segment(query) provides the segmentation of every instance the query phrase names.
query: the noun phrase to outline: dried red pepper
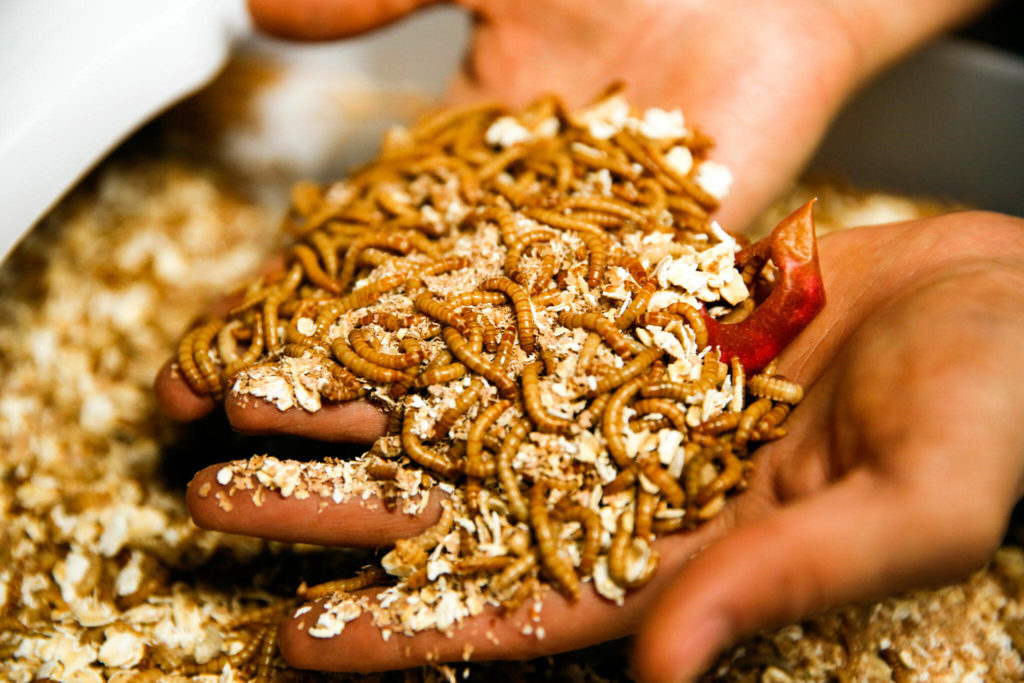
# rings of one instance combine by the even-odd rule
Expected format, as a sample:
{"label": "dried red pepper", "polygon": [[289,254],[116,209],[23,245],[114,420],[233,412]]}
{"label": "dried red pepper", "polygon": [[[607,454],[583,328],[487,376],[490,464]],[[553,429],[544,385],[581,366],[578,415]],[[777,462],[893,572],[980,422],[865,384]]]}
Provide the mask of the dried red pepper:
{"label": "dried red pepper", "polygon": [[749,373],[757,372],[781,353],[810,322],[825,305],[824,288],[819,266],[813,219],[812,200],[795,211],[782,221],[769,236],[743,249],[737,256],[737,265],[740,269],[752,261],[764,263],[770,260],[778,270],[773,290],[741,323],[727,324],[714,319],[703,308],[701,312],[707,327],[709,345],[720,349],[722,361],[728,362],[735,356]]}

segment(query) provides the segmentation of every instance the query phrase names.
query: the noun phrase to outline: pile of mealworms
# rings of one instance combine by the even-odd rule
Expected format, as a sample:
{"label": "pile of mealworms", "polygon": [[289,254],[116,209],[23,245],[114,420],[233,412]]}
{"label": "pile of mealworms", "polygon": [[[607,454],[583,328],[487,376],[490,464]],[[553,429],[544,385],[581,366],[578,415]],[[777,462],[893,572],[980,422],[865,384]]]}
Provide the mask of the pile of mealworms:
{"label": "pile of mealworms", "polygon": [[[399,541],[380,563],[357,576],[303,591],[305,597],[335,596],[311,634],[331,636],[353,617],[352,602],[373,613],[378,627],[403,632],[448,627],[491,603],[512,611],[550,586],[575,600],[586,582],[614,602],[651,579],[658,563],[654,537],[694,527],[720,512],[728,494],[743,489],[752,470],[751,448],[784,434],[783,422],[803,393],[800,386],[774,373],[774,363],[752,375],[708,346],[701,308],[724,322],[740,322],[755,307],[751,293],[772,279],[772,264],[736,269],[737,241],[708,217],[723,196],[722,167],[707,159],[711,140],[685,124],[679,111],[635,111],[614,92],[583,112],[569,113],[555,97],[541,99],[517,115],[492,104],[437,112],[386,135],[380,157],[333,186],[297,185],[287,224],[298,237],[281,271],[254,281],[226,316],[204,320],[185,335],[177,352],[177,367],[194,391],[220,399],[230,390],[274,402],[281,408],[316,410],[325,402],[372,400],[390,414],[388,430],[358,462],[363,487],[395,493],[393,483],[416,473],[450,492],[439,521],[420,536]],[[236,482],[250,481],[272,458],[231,466]],[[360,587],[386,585],[374,600],[349,594]],[[273,477],[263,476],[259,485],[274,488]]]}

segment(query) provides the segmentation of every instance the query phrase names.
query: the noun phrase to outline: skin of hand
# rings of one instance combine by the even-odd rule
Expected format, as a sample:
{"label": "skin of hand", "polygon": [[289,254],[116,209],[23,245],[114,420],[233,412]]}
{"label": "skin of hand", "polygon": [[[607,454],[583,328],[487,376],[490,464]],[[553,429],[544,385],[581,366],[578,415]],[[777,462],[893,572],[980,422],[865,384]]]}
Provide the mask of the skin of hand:
{"label": "skin of hand", "polygon": [[[540,613],[545,639],[523,636],[524,610],[505,618],[492,611],[467,621],[451,638],[432,632],[383,640],[366,615],[353,621],[335,639],[317,639],[305,634],[318,609],[290,621],[281,630],[281,649],[291,664],[312,669],[367,671],[416,665],[433,653],[442,660],[460,660],[468,644],[472,658],[526,658],[572,649],[637,632],[635,665],[644,681],[683,681],[701,672],[721,649],[743,635],[839,604],[956,578],[981,564],[1000,541],[1012,506],[1024,491],[1024,416],[1016,380],[1024,371],[1019,342],[1024,336],[1024,221],[994,214],[966,212],[895,225],[857,229],[824,237],[819,246],[828,300],[827,306],[780,359],[780,372],[810,388],[787,422],[788,436],[757,451],[757,470],[746,492],[730,500],[722,514],[697,530],[658,539],[661,565],[652,583],[627,597],[623,608],[609,604],[588,587],[575,605],[551,592]],[[439,501],[435,496],[421,518],[385,513],[370,504],[326,505],[271,495],[257,508],[246,491],[234,495],[230,513],[216,505],[216,465],[201,472],[189,488],[189,509],[200,526],[282,540],[369,547],[419,533],[438,517]],[[212,484],[207,496],[197,494],[204,484]]]}
{"label": "skin of hand", "polygon": [[[545,640],[521,635],[522,614],[500,620],[495,613],[471,621],[452,640],[430,633],[384,642],[365,616],[351,623],[337,640],[314,640],[292,622],[282,630],[282,650],[294,665],[318,669],[373,670],[419,664],[434,650],[444,659],[459,659],[468,643],[474,658],[520,658],[567,650],[637,631],[637,670],[648,680],[681,680],[700,671],[719,649],[742,634],[835,604],[958,576],[981,562],[998,541],[1011,504],[1021,494],[1022,421],[1014,408],[1012,378],[1024,369],[1015,345],[1024,316],[1022,242],[1020,221],[986,214],[958,214],[913,224],[853,231],[822,240],[821,253],[829,301],[826,309],[783,358],[781,372],[812,388],[788,423],[789,437],[758,452],[759,469],[748,491],[704,528],[660,540],[661,567],[655,581],[615,608],[588,590],[575,606],[552,594],[543,610]],[[563,1],[543,4],[476,0],[463,3],[476,13],[476,32],[466,68],[452,87],[453,102],[496,97],[519,105],[546,91],[561,92],[570,104],[584,104],[616,77],[627,81],[629,99],[639,106],[677,107],[719,141],[712,157],[738,172],[730,198],[716,217],[732,229],[744,225],[806,160],[836,109],[859,83],[902,51],[983,3],[942,1],[893,3],[735,0]],[[420,518],[390,515],[358,505],[327,505],[272,496],[258,509],[237,494],[231,514],[197,492],[207,482],[216,491],[215,467],[200,472],[189,491],[189,508],[200,526],[291,541],[370,547],[415,534],[437,518],[437,498]],[[256,22],[273,33],[307,39],[335,38],[370,30],[428,2],[413,0],[383,2],[250,0]],[[369,442],[384,429],[384,417],[364,403],[331,406],[315,414],[280,412],[270,405],[230,395],[225,406],[232,424],[243,431],[288,433],[324,439]],[[156,384],[158,402],[176,419],[194,419],[214,408],[212,400],[192,394],[166,366]],[[927,7],[928,19],[912,18],[911,6]]]}

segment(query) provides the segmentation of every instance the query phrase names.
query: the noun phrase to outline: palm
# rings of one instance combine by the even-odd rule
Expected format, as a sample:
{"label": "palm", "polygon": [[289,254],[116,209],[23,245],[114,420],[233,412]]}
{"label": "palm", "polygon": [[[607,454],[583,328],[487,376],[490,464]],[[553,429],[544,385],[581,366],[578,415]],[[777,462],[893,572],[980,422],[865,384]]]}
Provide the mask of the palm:
{"label": "palm", "polygon": [[[732,612],[736,633],[846,600],[953,576],[980,562],[998,540],[1010,505],[1018,494],[1019,452],[1024,439],[1012,402],[1012,374],[996,368],[995,358],[1013,358],[1009,345],[1024,325],[1020,315],[993,316],[985,302],[1022,279],[1019,270],[995,262],[989,256],[1016,245],[1018,229],[1004,221],[961,214],[919,223],[854,231],[822,239],[820,250],[830,301],[820,316],[782,358],[781,371],[811,387],[806,399],[788,421],[789,435],[758,452],[758,469],[747,492],[733,500],[722,515],[697,531],[659,540],[662,566],[654,582],[633,594],[620,610],[588,591],[574,606],[552,593],[542,613],[547,636],[543,641],[518,635],[521,617],[495,622],[493,613],[471,621],[454,640],[433,633],[383,642],[367,618],[352,623],[338,639],[312,639],[295,623],[282,630],[282,647],[294,664],[321,669],[392,668],[421,662],[434,649],[446,658],[459,658],[467,641],[477,657],[525,657],[579,647],[635,631],[654,608],[641,647],[656,647],[669,631],[649,624],[663,620],[678,621],[725,609]],[[333,545],[381,545],[424,528],[437,516],[436,500],[421,520],[384,513],[353,504],[331,506],[318,513],[319,501],[272,498],[257,509],[243,495],[229,514],[195,492],[214,477],[215,467],[200,474],[190,489],[190,507],[199,524],[234,532]],[[657,655],[642,660],[657,674]],[[1014,425],[1014,429],[979,429],[978,425]],[[1023,309],[1020,294],[1006,302]],[[667,613],[655,606],[667,603],[677,606]],[[713,542],[695,563],[690,558]]]}

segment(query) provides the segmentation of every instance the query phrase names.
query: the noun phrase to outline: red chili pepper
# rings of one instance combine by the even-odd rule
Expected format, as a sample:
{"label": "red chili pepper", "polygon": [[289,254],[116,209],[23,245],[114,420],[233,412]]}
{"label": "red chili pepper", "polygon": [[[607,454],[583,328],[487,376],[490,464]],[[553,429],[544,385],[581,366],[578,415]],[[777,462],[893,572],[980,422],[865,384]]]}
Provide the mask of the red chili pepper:
{"label": "red chili pepper", "polygon": [[792,213],[777,226],[769,236],[743,249],[737,256],[737,266],[741,268],[752,260],[765,261],[770,259],[778,269],[775,285],[768,297],[742,322],[731,324],[721,323],[710,316],[705,309],[701,310],[708,332],[708,345],[720,348],[721,360],[727,362],[736,356],[749,374],[759,371],[781,352],[810,322],[824,306],[825,300],[823,281],[820,273],[813,221],[812,200]]}

